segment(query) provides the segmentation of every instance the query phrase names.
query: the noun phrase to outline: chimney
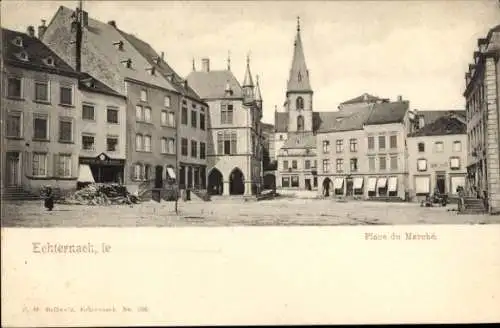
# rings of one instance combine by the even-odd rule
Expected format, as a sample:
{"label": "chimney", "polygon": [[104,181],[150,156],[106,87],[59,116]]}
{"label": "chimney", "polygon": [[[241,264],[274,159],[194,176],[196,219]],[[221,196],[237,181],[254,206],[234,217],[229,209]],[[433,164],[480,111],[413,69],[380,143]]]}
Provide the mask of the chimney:
{"label": "chimney", "polygon": [[35,30],[34,26],[31,25],[27,27],[27,33],[30,37],[34,38],[35,36]]}
{"label": "chimney", "polygon": [[185,80],[183,82],[183,86],[186,90],[188,87],[188,82],[189,81]]}
{"label": "chimney", "polygon": [[203,58],[202,61],[202,71],[205,72],[209,72],[210,70],[210,63],[209,58]]}
{"label": "chimney", "polygon": [[397,101],[400,102],[404,101],[403,100],[402,95],[398,95],[397,97]]}
{"label": "chimney", "polygon": [[162,50],[161,55],[160,59],[161,57],[161,61],[164,61],[164,53]]}
{"label": "chimney", "polygon": [[42,19],[42,21],[41,19],[42,25],[38,26],[38,37],[41,41],[43,39],[44,33],[45,33],[47,28],[45,24],[46,22],[47,21]]}
{"label": "chimney", "polygon": [[110,21],[108,21],[108,25],[110,25],[115,28],[116,28],[116,21],[112,20]]}
{"label": "chimney", "polygon": [[81,12],[81,19],[82,27],[87,27],[88,25],[88,12],[83,10]]}
{"label": "chimney", "polygon": [[418,118],[418,123],[419,121],[418,125],[419,129],[422,129],[424,127],[425,123],[424,116],[422,115],[421,114]]}

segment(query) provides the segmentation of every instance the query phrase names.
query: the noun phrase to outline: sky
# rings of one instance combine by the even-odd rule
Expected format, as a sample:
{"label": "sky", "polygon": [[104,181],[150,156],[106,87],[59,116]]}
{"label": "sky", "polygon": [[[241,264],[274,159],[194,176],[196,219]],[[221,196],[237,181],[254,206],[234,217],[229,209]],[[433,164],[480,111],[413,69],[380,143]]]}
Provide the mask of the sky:
{"label": "sky", "polygon": [[[201,2],[149,1],[84,1],[83,5],[89,16],[104,22],[115,20],[119,28],[135,35],[152,45],[157,52],[165,52],[165,59],[180,75],[187,76],[192,69],[193,57],[197,68],[201,69],[201,58],[208,57],[213,70],[226,69],[229,51],[231,59],[231,69],[241,83],[245,74],[246,55],[250,55],[252,75],[259,75],[264,105],[264,122],[273,123],[275,107],[281,112],[285,98],[286,84],[291,64],[297,19],[300,15],[302,40],[314,95],[313,108],[317,111],[333,111],[342,102],[358,96],[366,92],[379,97],[394,99],[399,95],[410,102],[410,108],[421,110],[464,109],[464,76],[480,37],[484,37],[492,26],[500,24],[500,7],[496,0],[433,1],[361,1],[205,1]],[[2,13],[2,27],[24,31],[28,25],[38,26],[42,18],[50,21],[60,4],[74,9],[79,1],[26,1],[4,0],[0,2]]]}

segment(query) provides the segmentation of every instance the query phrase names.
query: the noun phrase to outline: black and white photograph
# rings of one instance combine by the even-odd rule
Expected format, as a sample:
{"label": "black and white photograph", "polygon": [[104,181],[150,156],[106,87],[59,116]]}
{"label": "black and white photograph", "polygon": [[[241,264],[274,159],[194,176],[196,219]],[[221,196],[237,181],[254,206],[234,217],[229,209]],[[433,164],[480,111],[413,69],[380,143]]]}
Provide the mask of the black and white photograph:
{"label": "black and white photograph", "polygon": [[[226,229],[281,228],[342,228],[371,229],[378,225],[387,230],[358,230],[362,240],[392,239],[390,227],[421,227],[400,233],[397,239],[439,240],[433,226],[494,227],[500,225],[500,2],[493,0],[446,1],[135,1],[27,1],[9,0],[1,2],[1,230],[39,233],[66,228],[120,228],[155,228],[160,233],[186,233],[186,228]],[[117,247],[105,244],[71,247],[57,245],[58,240],[26,240],[31,253],[106,252]]]}

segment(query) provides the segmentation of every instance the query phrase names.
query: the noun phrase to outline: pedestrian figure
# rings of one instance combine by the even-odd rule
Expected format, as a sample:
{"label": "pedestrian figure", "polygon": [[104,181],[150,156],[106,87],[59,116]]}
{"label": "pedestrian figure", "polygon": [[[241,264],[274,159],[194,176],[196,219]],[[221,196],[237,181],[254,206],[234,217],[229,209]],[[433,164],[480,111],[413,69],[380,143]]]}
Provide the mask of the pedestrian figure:
{"label": "pedestrian figure", "polygon": [[48,211],[52,211],[52,210],[54,206],[54,195],[51,187],[47,187],[46,192],[44,204],[45,208],[47,208]]}

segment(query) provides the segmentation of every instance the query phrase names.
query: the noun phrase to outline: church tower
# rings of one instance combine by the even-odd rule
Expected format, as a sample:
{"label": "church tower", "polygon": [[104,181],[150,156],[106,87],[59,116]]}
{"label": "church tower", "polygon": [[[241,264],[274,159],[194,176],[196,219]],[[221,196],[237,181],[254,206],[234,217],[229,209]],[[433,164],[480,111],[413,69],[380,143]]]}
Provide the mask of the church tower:
{"label": "church tower", "polygon": [[286,100],[286,109],[289,114],[288,132],[312,132],[313,127],[312,123],[313,119],[312,111],[313,107],[313,92],[310,85],[309,73],[306,65],[302,42],[300,33],[301,29],[300,24],[300,19],[298,16],[297,21],[297,32],[294,44],[294,49],[292,63],[289,78],[287,83]]}
{"label": "church tower", "polygon": [[250,69],[250,59],[248,55],[247,58],[247,63],[246,70],[243,83],[242,86],[243,91],[244,103],[245,105],[251,104],[254,100],[254,86],[252,77]]}

